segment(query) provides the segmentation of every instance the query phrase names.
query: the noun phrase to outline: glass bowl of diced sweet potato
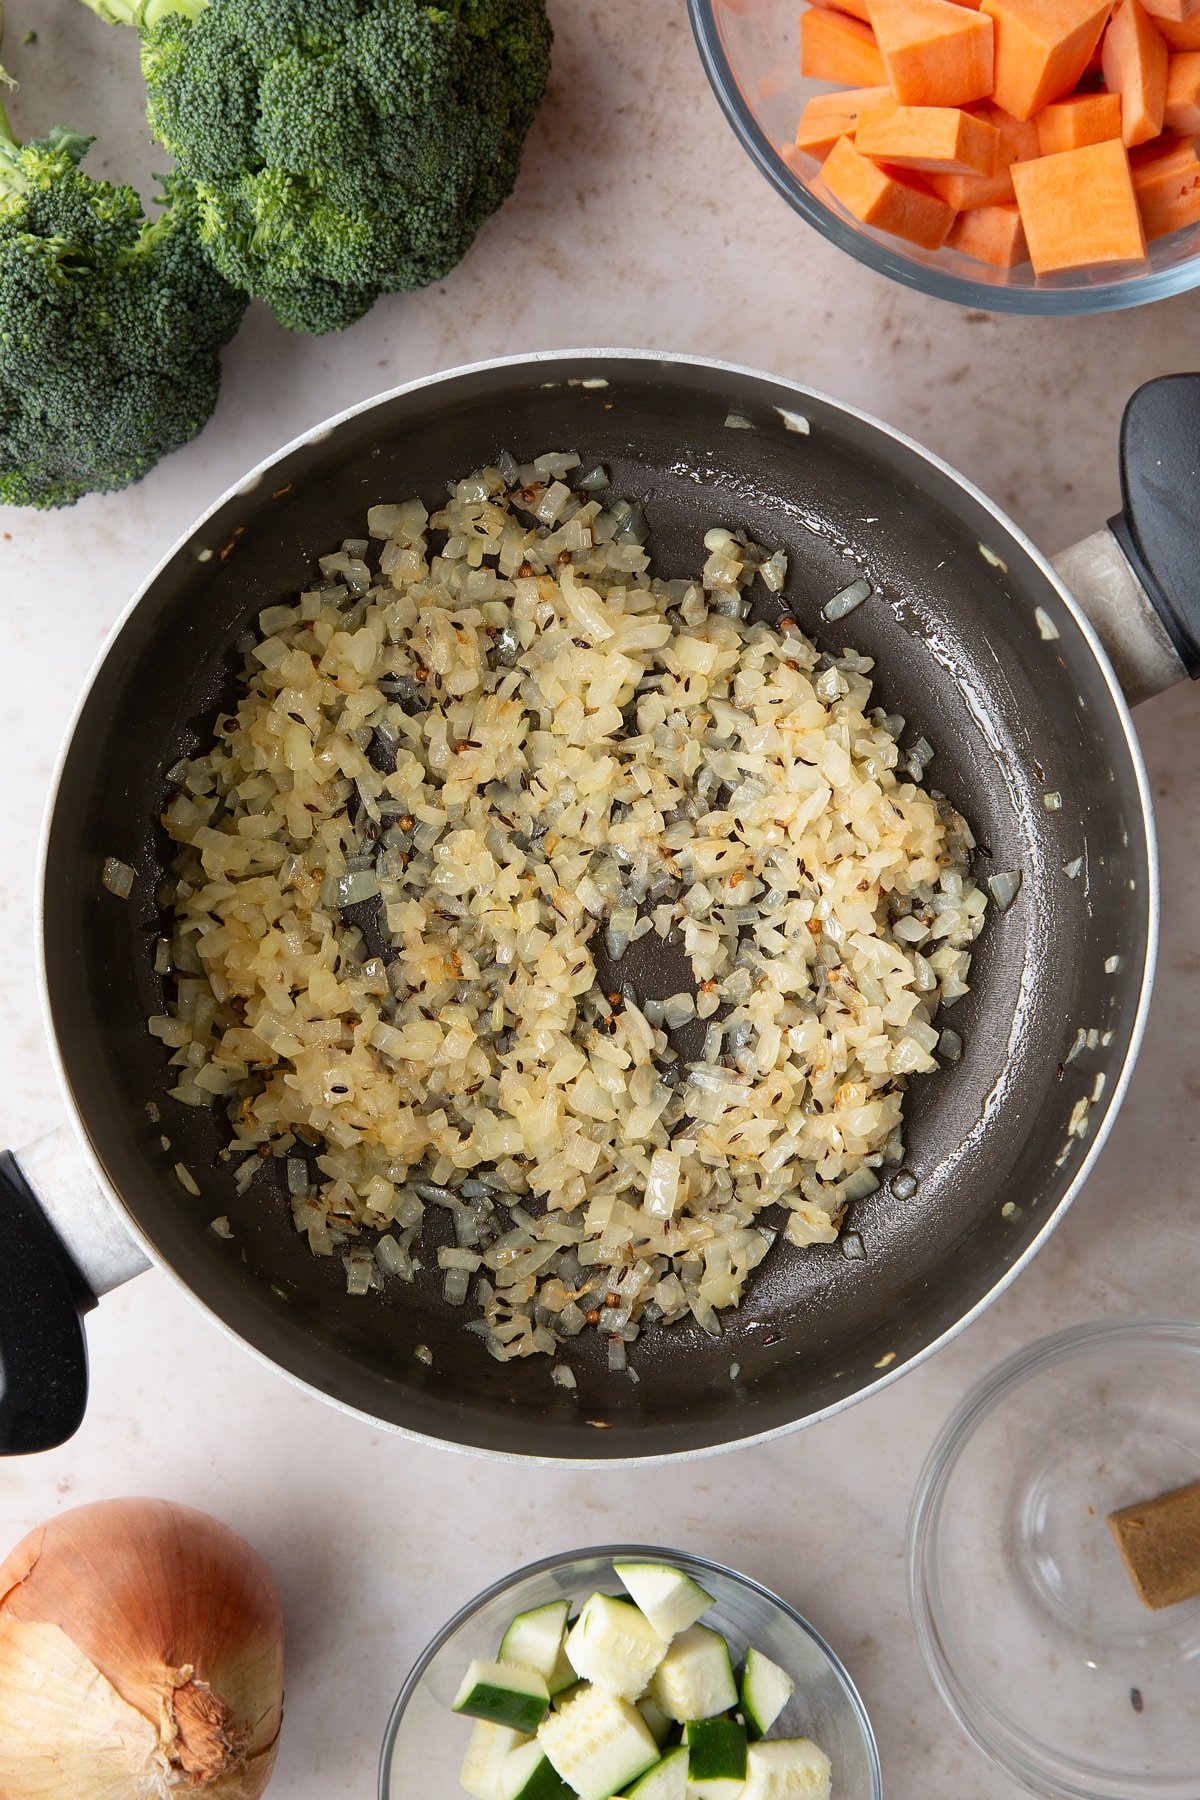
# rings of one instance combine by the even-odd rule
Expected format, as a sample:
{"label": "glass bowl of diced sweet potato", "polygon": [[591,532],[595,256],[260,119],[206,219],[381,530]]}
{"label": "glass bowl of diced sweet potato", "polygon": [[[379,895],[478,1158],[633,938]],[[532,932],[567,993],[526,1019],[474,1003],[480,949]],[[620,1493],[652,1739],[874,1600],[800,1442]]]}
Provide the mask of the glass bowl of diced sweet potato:
{"label": "glass bowl of diced sweet potato", "polygon": [[733,130],[764,175],[802,217],[849,254],[903,284],[977,308],[1063,315],[1129,307],[1200,285],[1200,0],[839,0],[837,5],[792,0],[688,0],[692,23],[706,71]]}

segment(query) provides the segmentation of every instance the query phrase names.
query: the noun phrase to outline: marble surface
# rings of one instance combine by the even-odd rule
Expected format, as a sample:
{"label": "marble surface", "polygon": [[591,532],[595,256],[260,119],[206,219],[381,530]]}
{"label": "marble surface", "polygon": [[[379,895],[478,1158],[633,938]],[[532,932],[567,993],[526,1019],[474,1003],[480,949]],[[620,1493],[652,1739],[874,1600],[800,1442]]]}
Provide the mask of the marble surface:
{"label": "marble surface", "polygon": [[[283,1587],[290,1630],[288,1713],[274,1793],[296,1800],[370,1795],[387,1709],[411,1661],[448,1612],[511,1566],[557,1548],[616,1539],[662,1541],[737,1563],[799,1605],[846,1658],[878,1728],[888,1794],[896,1800],[1001,1800],[1017,1791],[961,1738],[928,1683],[907,1622],[902,1542],[909,1493],[932,1436],[967,1386],[998,1359],[1047,1329],[1102,1315],[1195,1315],[1200,959],[1193,923],[1200,894],[1199,711],[1194,693],[1180,688],[1138,712],[1163,838],[1164,929],[1160,976],[1144,1051],[1121,1117],[1085,1194],[1039,1259],[1001,1302],[934,1360],[868,1404],[778,1444],[690,1467],[611,1476],[502,1467],[402,1445],[339,1415],[256,1366],[155,1273],[108,1298],[89,1326],[95,1391],[77,1440],[49,1457],[7,1465],[0,1476],[0,1550],[54,1510],[107,1495],[157,1492],[217,1511],[269,1555]],[[0,874],[0,1133],[19,1144],[61,1118],[36,998],[33,880],[39,822],[60,737],[93,656],[132,589],[194,516],[261,455],[332,410],[401,380],[489,354],[581,343],[666,347],[742,360],[824,387],[911,430],[997,497],[1049,552],[1094,528],[1116,507],[1115,431],[1124,399],[1142,379],[1195,364],[1200,295],[1093,321],[1023,321],[955,311],[864,273],[796,222],[733,143],[698,69],[681,0],[550,0],[559,35],[552,95],[530,143],[518,193],[453,276],[432,292],[384,303],[355,330],[325,342],[286,337],[256,308],[229,356],[221,406],[204,436],[133,491],[58,515],[0,514],[0,578],[6,615]],[[74,0],[9,0],[9,46],[23,84],[11,110],[31,134],[57,119],[104,134],[96,165],[136,177],[154,165],[133,101],[133,42],[101,28]]]}

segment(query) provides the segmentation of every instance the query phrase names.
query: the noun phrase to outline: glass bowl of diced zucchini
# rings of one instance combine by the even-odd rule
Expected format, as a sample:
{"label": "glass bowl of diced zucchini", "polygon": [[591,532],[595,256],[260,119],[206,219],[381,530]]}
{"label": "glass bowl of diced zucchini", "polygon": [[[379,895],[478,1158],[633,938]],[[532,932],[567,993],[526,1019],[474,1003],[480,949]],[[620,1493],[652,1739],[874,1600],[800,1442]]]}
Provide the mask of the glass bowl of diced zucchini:
{"label": "glass bowl of diced zucchini", "polygon": [[612,1800],[881,1800],[878,1752],[865,1709],[844,1667],[818,1633],[784,1601],[733,1569],[674,1551],[635,1546],[590,1549],[547,1558],[495,1584],[449,1621],[416,1663],[392,1711],[381,1758],[379,1800]]}

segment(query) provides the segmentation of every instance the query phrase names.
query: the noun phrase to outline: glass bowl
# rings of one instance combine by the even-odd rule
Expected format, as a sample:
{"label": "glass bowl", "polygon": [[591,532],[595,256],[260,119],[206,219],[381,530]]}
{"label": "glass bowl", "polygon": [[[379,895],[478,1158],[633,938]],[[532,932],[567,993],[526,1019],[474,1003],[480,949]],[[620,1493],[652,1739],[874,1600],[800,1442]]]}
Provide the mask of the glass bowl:
{"label": "glass bowl", "polygon": [[1151,1612],[1138,1599],[1106,1524],[1107,1513],[1200,1478],[1200,1325],[1118,1320],[1077,1327],[1041,1341],[1002,1364],[970,1393],[931,1450],[914,1499],[908,1538],[910,1597],[918,1639],[938,1690],[958,1722],[991,1761],[1033,1793],[1051,1800],[1194,1800],[1200,1792],[1200,1598]]}
{"label": "glass bowl", "polygon": [[1081,271],[1038,279],[1028,265],[1016,270],[995,269],[952,251],[925,251],[860,223],[829,196],[814,189],[820,167],[813,159],[809,176],[792,171],[780,149],[793,141],[800,112],[813,94],[831,91],[832,84],[804,79],[800,74],[798,0],[688,0],[690,17],[704,67],[729,124],[764,176],[801,216],[835,244],[876,271],[927,294],[985,310],[1062,316],[1117,310],[1179,293],[1200,284],[1200,224],[1159,239],[1149,246],[1148,261],[1129,271]]}
{"label": "glass bowl", "polygon": [[810,1735],[832,1759],[836,1800],[882,1800],[881,1775],[873,1732],[859,1696],[838,1658],[811,1626],[786,1603],[750,1579],[716,1563],[668,1549],[639,1546],[612,1546],[562,1553],[526,1567],[485,1590],[451,1619],[418,1659],[396,1701],[386,1731],[380,1765],[379,1800],[451,1800],[462,1793],[457,1780],[470,1726],[447,1710],[472,1658],[492,1659],[505,1626],[517,1612],[561,1598],[580,1604],[597,1587],[620,1592],[610,1564],[615,1559],[669,1562],[700,1582],[716,1603],[704,1617],[726,1636],[737,1657],[753,1642],[794,1676],[798,1686],[776,1729],[780,1735]]}

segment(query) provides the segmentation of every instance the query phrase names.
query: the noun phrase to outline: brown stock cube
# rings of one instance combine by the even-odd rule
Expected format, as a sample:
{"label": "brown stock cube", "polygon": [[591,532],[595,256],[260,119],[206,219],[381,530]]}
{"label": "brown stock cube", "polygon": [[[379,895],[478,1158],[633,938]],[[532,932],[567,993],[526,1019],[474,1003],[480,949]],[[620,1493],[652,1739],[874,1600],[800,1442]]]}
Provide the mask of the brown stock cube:
{"label": "brown stock cube", "polygon": [[1107,1521],[1140,1600],[1149,1608],[1160,1609],[1200,1595],[1200,1481],[1109,1513]]}

